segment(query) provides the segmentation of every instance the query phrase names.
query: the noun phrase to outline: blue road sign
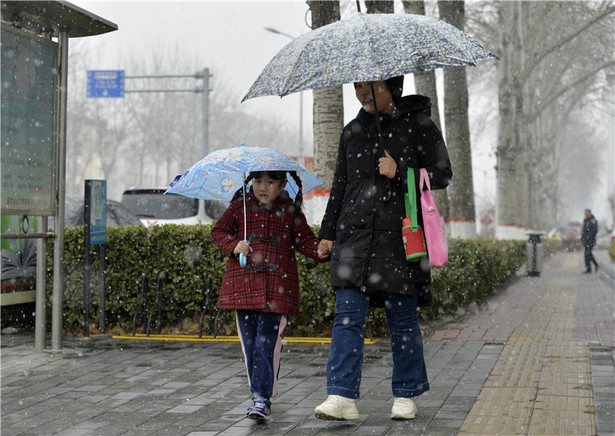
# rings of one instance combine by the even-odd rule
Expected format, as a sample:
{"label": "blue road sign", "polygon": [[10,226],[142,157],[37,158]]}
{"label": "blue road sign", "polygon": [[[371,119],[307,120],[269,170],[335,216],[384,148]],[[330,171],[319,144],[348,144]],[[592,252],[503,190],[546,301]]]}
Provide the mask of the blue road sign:
{"label": "blue road sign", "polygon": [[124,98],[124,91],[125,75],[123,70],[94,70],[92,71],[88,71],[87,80],[87,98]]}

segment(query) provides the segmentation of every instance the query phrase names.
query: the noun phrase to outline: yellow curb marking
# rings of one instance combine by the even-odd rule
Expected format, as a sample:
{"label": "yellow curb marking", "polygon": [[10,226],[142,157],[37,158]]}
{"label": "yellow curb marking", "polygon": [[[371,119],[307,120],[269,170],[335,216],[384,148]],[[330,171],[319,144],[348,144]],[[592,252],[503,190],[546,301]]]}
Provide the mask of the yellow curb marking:
{"label": "yellow curb marking", "polygon": [[[136,334],[135,336],[129,335],[116,335],[112,336],[113,339],[126,340],[147,340],[171,342],[213,342],[234,343],[239,342],[238,336],[219,336],[215,338],[212,336],[202,336],[200,339],[198,335],[167,335],[151,334],[148,336],[144,334]],[[289,344],[293,343],[298,344],[331,344],[331,338],[301,337],[287,337],[282,339],[284,344]],[[380,340],[378,339],[365,339],[363,343],[367,345],[374,344]]]}

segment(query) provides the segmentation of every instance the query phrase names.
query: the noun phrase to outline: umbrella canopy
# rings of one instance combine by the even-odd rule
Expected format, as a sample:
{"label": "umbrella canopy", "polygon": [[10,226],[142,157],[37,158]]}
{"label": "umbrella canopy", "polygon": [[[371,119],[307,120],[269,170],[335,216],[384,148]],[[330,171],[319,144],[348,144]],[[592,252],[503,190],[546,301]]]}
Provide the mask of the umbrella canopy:
{"label": "umbrella canopy", "polygon": [[259,96],[274,95],[282,96],[299,91],[365,81],[383,81],[392,77],[450,66],[475,66],[478,61],[497,57],[468,35],[450,24],[432,17],[410,14],[359,14],[346,19],[313,30],[293,40],[280,50],[264,69],[242,101]]}
{"label": "umbrella canopy", "polygon": [[[324,185],[323,181],[298,163],[283,153],[267,147],[249,147],[242,146],[233,148],[214,151],[195,164],[185,173],[174,181],[165,193],[172,193],[198,199],[230,201],[235,193],[243,184],[244,179],[251,171],[297,171],[302,182],[302,192],[306,192],[317,187]],[[291,177],[287,177],[288,181],[286,188],[290,196],[294,198],[298,192],[298,188],[295,182]]]}

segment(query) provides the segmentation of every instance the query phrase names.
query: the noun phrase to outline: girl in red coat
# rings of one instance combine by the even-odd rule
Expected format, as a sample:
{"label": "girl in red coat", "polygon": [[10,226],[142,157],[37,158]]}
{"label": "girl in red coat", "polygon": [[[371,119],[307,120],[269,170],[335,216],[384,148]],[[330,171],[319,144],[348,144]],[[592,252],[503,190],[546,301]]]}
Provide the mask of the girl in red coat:
{"label": "girl in red coat", "polygon": [[[236,309],[237,326],[246,363],[250,388],[253,395],[252,405],[248,409],[248,416],[255,419],[265,419],[270,413],[270,398],[277,394],[277,380],[282,346],[281,338],[289,316],[296,316],[299,311],[299,285],[295,250],[313,259],[319,260],[317,248],[319,241],[310,228],[301,209],[302,200],[301,181],[295,172],[290,173],[300,189],[294,202],[284,189],[287,182],[285,171],[251,172],[246,182],[252,181],[250,192],[246,193],[247,241],[243,241],[244,231],[244,207],[241,189],[237,192],[228,208],[212,229],[212,238],[229,259],[218,300],[219,309]],[[239,254],[245,254],[248,259],[246,267],[242,268],[239,261]]]}

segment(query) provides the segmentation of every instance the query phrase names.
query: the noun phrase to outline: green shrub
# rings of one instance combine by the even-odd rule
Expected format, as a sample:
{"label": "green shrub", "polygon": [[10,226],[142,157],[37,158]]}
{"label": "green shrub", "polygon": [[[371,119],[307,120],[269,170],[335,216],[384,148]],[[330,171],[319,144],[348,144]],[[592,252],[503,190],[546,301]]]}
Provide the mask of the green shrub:
{"label": "green shrub", "polygon": [[[182,321],[188,318],[197,323],[206,303],[207,278],[211,279],[212,298],[215,302],[226,265],[226,258],[212,241],[208,225],[184,226],[166,225],[149,228],[137,227],[107,229],[105,302],[107,326],[118,326],[127,331],[132,329],[133,317],[141,301],[143,279],[147,280],[148,309],[153,310],[156,296],[156,282],[160,273],[164,273],[161,323],[166,329],[181,328]],[[449,262],[445,267],[432,269],[434,304],[420,310],[422,320],[432,320],[445,315],[453,314],[460,308],[472,302],[481,302],[513,277],[526,260],[526,241],[501,241],[493,239],[460,240],[449,239]],[[330,335],[335,312],[335,296],[329,285],[329,263],[320,263],[297,254],[301,304],[300,315],[291,320],[290,332],[294,335]],[[69,330],[82,329],[84,284],[83,273],[83,227],[67,229],[65,236],[64,282],[64,327]],[[90,324],[98,324],[98,314],[100,279],[100,245],[91,248]],[[370,311],[366,324],[366,334],[372,337],[388,335],[383,308]],[[48,309],[51,310],[53,244],[49,244],[48,256]],[[559,245],[546,240],[546,254],[553,252]],[[234,332],[234,316],[229,316],[228,332]],[[137,319],[139,331],[143,329],[145,314]],[[204,317],[204,326],[210,322],[209,316]],[[157,313],[152,319],[157,321]]]}

